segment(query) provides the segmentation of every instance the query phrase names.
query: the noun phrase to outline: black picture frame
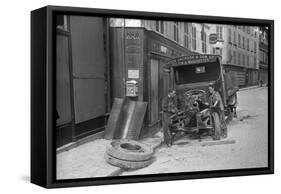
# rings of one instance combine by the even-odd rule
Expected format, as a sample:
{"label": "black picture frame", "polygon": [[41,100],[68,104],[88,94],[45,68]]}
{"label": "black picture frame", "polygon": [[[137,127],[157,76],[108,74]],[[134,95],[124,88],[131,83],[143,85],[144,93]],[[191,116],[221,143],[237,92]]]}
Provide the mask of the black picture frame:
{"label": "black picture frame", "polygon": [[[143,182],[164,181],[190,179],[207,178],[236,176],[249,175],[274,174],[274,21],[270,20],[252,19],[225,17],[207,16],[161,13],[114,10],[55,6],[47,6],[31,12],[31,182],[46,188],[70,187],[79,186],[117,184]],[[268,125],[268,168],[256,168],[228,170],[222,170],[198,172],[178,173],[127,176],[77,179],[60,180],[56,180],[55,175],[56,158],[55,157],[56,149],[54,128],[55,130],[55,110],[54,106],[55,102],[55,43],[54,32],[55,34],[54,21],[55,15],[61,13],[87,16],[120,17],[146,19],[165,19],[181,21],[186,20],[193,22],[202,22],[211,23],[264,26],[268,26],[269,38],[269,68],[268,83],[269,95],[268,108],[269,106],[268,116],[269,120]]]}

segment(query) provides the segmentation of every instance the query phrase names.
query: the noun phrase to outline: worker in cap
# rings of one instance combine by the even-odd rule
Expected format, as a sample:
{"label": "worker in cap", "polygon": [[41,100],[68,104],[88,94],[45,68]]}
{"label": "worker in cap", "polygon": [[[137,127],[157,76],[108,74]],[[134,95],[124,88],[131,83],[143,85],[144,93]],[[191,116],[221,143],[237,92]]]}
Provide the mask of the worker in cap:
{"label": "worker in cap", "polygon": [[168,147],[172,145],[172,135],[170,129],[172,123],[171,116],[178,112],[178,101],[177,97],[176,92],[175,90],[171,90],[167,96],[162,100],[162,109],[163,113],[162,122],[163,127],[164,141]]}
{"label": "worker in cap", "polygon": [[221,96],[218,91],[215,90],[215,86],[214,83],[210,83],[208,86],[209,94],[210,92],[209,98],[209,102],[211,110],[211,112],[214,111],[218,113],[220,118],[221,127],[221,131],[218,131],[216,136],[214,136],[214,139],[217,140],[221,139],[221,137],[226,138],[227,136],[227,126],[225,120],[224,107],[223,102]]}

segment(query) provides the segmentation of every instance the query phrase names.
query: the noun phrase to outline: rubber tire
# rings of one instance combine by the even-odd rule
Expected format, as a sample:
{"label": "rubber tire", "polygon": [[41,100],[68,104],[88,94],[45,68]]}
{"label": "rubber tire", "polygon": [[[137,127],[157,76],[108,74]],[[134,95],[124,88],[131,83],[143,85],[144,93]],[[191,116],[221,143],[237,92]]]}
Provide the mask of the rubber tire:
{"label": "rubber tire", "polygon": [[[129,161],[144,161],[149,159],[153,156],[154,152],[152,148],[146,145],[133,140],[127,140],[123,139],[125,140],[114,140],[110,142],[107,146],[106,153],[111,156],[118,159]],[[141,147],[141,152],[132,151],[121,147],[122,144],[127,144],[136,145]]]}
{"label": "rubber tire", "polygon": [[153,160],[151,157],[149,160],[141,161],[134,161],[122,160],[111,156],[107,154],[105,154],[105,159],[107,162],[108,163],[114,166],[116,166],[125,169],[138,169],[146,167],[150,165],[153,161]]}
{"label": "rubber tire", "polygon": [[221,136],[221,132],[222,132],[221,128],[221,124],[219,116],[217,112],[213,112],[212,115],[213,120],[214,134],[214,139],[216,140],[220,140]]}

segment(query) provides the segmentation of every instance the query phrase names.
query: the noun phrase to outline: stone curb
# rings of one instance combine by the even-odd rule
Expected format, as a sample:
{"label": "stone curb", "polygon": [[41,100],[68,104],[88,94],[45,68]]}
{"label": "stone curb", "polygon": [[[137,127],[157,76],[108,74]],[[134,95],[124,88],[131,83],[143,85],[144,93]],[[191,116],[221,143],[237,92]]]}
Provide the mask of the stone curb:
{"label": "stone curb", "polygon": [[60,147],[56,149],[56,153],[58,154],[65,151],[68,151],[78,146],[92,141],[97,139],[101,139],[104,135],[104,131],[100,131],[102,132],[99,132],[95,134],[89,136],[76,141],[77,142],[72,142],[70,143]]}
{"label": "stone curb", "polygon": [[[250,90],[251,89],[260,88],[260,86],[256,85],[254,86],[252,86],[243,88],[239,88],[239,91]],[[263,85],[262,87],[264,87]]]}

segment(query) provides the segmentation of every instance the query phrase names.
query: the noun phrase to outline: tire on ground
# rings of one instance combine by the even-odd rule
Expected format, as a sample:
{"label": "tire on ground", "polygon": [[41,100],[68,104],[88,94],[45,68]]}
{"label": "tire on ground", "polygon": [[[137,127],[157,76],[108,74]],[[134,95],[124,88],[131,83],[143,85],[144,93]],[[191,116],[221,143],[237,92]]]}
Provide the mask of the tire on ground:
{"label": "tire on ground", "polygon": [[107,146],[106,153],[111,156],[118,159],[130,161],[143,161],[147,160],[151,158],[154,152],[152,148],[146,145],[133,140],[112,140]]}
{"label": "tire on ground", "polygon": [[122,160],[111,156],[106,153],[105,154],[105,160],[110,164],[114,166],[116,166],[125,169],[138,169],[143,168],[149,165],[153,162],[153,159],[151,158],[147,160],[143,161],[134,161]]}

